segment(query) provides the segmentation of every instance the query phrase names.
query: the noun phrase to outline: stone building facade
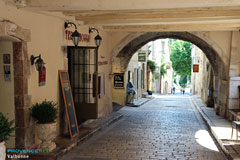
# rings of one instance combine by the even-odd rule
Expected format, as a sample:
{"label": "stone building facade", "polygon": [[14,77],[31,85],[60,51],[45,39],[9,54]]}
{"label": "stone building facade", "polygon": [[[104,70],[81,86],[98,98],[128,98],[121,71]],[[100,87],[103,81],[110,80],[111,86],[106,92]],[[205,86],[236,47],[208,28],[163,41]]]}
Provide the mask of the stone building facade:
{"label": "stone building facade", "polygon": [[202,50],[197,47],[198,46],[193,45],[192,48],[191,54],[192,58],[192,64],[195,65],[199,65],[199,71],[197,72],[193,72],[193,68],[192,67],[191,86],[192,94],[199,94],[204,103],[209,107],[214,107],[214,95],[213,88],[214,84],[213,79],[213,71],[210,63],[205,55],[202,51]]}

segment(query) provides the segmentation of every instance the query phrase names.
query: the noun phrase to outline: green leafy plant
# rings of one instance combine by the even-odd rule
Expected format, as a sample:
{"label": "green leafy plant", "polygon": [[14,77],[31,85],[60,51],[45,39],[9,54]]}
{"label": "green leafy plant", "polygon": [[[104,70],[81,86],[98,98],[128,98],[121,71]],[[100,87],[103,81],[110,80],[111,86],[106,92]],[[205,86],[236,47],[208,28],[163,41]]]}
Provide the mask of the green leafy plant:
{"label": "green leafy plant", "polygon": [[160,78],[160,73],[154,73],[154,79],[157,80]]}
{"label": "green leafy plant", "polygon": [[58,104],[51,101],[44,100],[42,103],[36,103],[36,104],[32,106],[31,110],[31,114],[33,118],[37,120],[37,123],[43,123],[54,122],[57,118],[57,108],[55,106]]}
{"label": "green leafy plant", "polygon": [[14,120],[9,121],[9,119],[3,115],[4,114],[0,112],[0,142],[9,140],[10,137],[14,135],[10,135],[13,134],[11,133],[15,131],[15,127],[13,126],[14,124]]}
{"label": "green leafy plant", "polygon": [[154,73],[156,69],[156,63],[154,61],[150,60],[147,61],[147,66],[148,66],[152,73]]}
{"label": "green leafy plant", "polygon": [[165,76],[167,72],[165,68],[165,63],[163,63],[160,68],[160,76],[163,77]]}
{"label": "green leafy plant", "polygon": [[[163,63],[162,65],[161,63],[160,72],[160,84],[162,84],[162,80],[163,78],[167,73],[166,69],[165,68],[165,63]],[[162,90],[162,85],[160,85],[160,94]]]}

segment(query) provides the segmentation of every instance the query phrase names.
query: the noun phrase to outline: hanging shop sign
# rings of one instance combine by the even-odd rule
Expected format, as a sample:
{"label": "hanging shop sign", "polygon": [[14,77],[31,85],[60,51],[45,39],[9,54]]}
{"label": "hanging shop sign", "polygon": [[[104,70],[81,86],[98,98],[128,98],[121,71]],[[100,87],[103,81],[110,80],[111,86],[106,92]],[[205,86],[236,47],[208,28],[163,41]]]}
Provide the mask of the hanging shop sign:
{"label": "hanging shop sign", "polygon": [[142,52],[139,52],[138,55],[138,62],[146,62],[146,53]]}
{"label": "hanging shop sign", "polygon": [[43,68],[40,72],[39,70],[39,86],[44,86],[46,83],[46,69],[44,65]]}
{"label": "hanging shop sign", "polygon": [[124,88],[124,74],[122,73],[114,73],[114,88]]}
{"label": "hanging shop sign", "polygon": [[193,64],[193,72],[199,72],[199,64]]}
{"label": "hanging shop sign", "polygon": [[[80,41],[83,42],[90,42],[90,36],[91,35],[87,34],[80,33],[81,37]],[[72,42],[72,35],[73,31],[66,30],[65,32],[65,36],[66,40],[71,40]]]}
{"label": "hanging shop sign", "polygon": [[70,137],[73,138],[79,135],[79,133],[77,121],[75,112],[75,108],[72,94],[69,77],[68,72],[69,71],[64,70],[60,70],[59,73],[60,81],[62,90],[63,100],[64,98],[65,111],[68,123],[69,130],[70,134]]}

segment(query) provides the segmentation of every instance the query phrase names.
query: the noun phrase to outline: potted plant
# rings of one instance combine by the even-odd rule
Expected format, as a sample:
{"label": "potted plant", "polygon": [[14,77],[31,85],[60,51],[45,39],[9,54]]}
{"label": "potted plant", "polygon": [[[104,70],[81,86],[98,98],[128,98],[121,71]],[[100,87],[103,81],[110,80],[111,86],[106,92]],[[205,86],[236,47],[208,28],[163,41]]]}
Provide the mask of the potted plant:
{"label": "potted plant", "polygon": [[148,95],[152,95],[153,92],[151,90],[147,90],[148,94]]}
{"label": "potted plant", "polygon": [[13,132],[15,131],[15,127],[13,126],[14,124],[14,120],[9,121],[8,118],[3,115],[4,114],[0,112],[0,160],[5,160],[6,156],[6,148],[5,143],[10,137],[12,133]]}
{"label": "potted plant", "polygon": [[32,106],[31,110],[31,114],[33,118],[37,121],[36,125],[36,129],[38,137],[41,141],[41,143],[38,147],[44,149],[47,148],[51,151],[56,148],[56,144],[53,142],[52,141],[56,136],[56,126],[57,112],[57,108],[54,106],[58,105],[52,101],[49,101],[45,100],[41,103],[37,103]]}

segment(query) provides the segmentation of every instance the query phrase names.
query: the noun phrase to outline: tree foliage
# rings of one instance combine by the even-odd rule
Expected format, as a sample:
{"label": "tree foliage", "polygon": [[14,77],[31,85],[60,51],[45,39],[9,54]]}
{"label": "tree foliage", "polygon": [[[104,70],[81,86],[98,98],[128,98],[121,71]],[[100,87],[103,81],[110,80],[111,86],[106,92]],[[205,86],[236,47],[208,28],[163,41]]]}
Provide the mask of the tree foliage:
{"label": "tree foliage", "polygon": [[170,59],[172,62],[172,66],[174,70],[178,75],[182,76],[186,75],[191,76],[191,46],[192,44],[188,42],[179,40],[171,40],[171,47],[170,45],[171,51]]}
{"label": "tree foliage", "polygon": [[191,77],[191,65],[192,61],[191,56],[191,46],[192,44],[188,42],[179,40],[172,40],[172,39],[168,42],[170,42],[171,46],[170,45],[171,51],[170,59],[172,62],[172,66],[177,75],[180,75],[179,85],[182,87],[186,87],[188,79],[188,77]]}
{"label": "tree foliage", "polygon": [[180,76],[179,85],[184,88],[186,87],[187,83],[187,75],[182,75],[184,76]]}

